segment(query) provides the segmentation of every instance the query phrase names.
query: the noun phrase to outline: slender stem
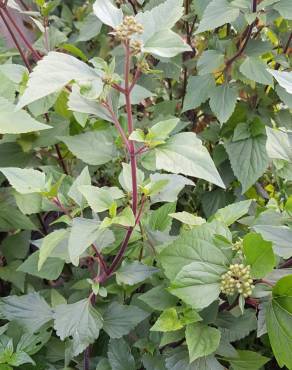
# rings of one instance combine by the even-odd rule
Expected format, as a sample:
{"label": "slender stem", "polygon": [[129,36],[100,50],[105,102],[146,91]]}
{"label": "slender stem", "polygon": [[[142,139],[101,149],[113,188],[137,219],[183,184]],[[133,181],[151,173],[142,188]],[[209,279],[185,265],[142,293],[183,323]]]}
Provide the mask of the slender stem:
{"label": "slender stem", "polygon": [[100,264],[106,274],[108,272],[108,268],[105,261],[103,257],[96,246],[94,245],[96,244],[92,244],[92,248],[93,248],[96,255],[98,259]]}
{"label": "slender stem", "polygon": [[109,112],[115,126],[119,132],[124,143],[129,152],[130,150],[130,144],[128,139],[120,123],[113,110],[113,109],[109,103],[103,103],[103,105],[108,111]]}
{"label": "slender stem", "polygon": [[134,2],[134,0],[128,0],[132,7],[135,15],[136,15],[138,11],[137,10],[136,6]]}
{"label": "slender stem", "polygon": [[84,370],[89,370],[90,368],[89,355],[90,357],[90,347],[87,347],[84,353]]}
{"label": "slender stem", "polygon": [[[25,4],[23,0],[18,0],[19,2],[26,11],[29,11],[30,10],[28,6]],[[8,0],[7,1],[8,3]]]}
{"label": "slender stem", "polygon": [[[131,99],[131,88],[129,80],[130,76],[131,60],[131,53],[129,45],[129,41],[126,41],[125,46],[125,54],[126,58],[125,63],[125,90],[126,108],[128,124],[128,128],[129,136],[133,132],[134,126],[133,121]],[[137,173],[137,164],[135,152],[135,146],[134,142],[130,140],[129,143],[129,149],[131,170],[132,180],[132,209],[135,217],[137,213],[138,199]]]}
{"label": "slender stem", "polygon": [[29,72],[31,72],[31,68],[30,64],[21,47],[11,28],[4,15],[0,7],[0,16],[2,19],[15,45],[19,52],[21,57]]}
{"label": "slender stem", "polygon": [[58,197],[54,197],[53,199],[53,203],[67,216],[72,220],[73,218],[68,210],[63,206]]}
{"label": "slender stem", "polygon": [[12,16],[10,14],[7,8],[3,8],[3,11],[15,29],[18,33],[20,37],[23,41],[26,46],[31,52],[36,61],[38,61],[42,58],[41,57],[39,54],[32,46],[25,36],[22,31],[14,20]]}
{"label": "slender stem", "polygon": [[118,91],[122,93],[126,93],[125,92],[124,88],[123,88],[119,85],[115,83],[111,85],[113,86],[112,87],[116,89]]}
{"label": "slender stem", "polygon": [[[246,34],[245,40],[244,41],[237,53],[232,57],[226,61],[226,68],[229,68],[243,53],[246,48],[251,37],[252,31],[257,22],[257,18],[255,21],[251,23],[247,29]],[[252,12],[255,13],[257,12],[257,0],[252,0]]]}
{"label": "slender stem", "polygon": [[65,162],[61,153],[60,148],[58,144],[55,144],[54,148],[55,147],[59,162],[65,174],[68,175],[68,170],[66,166]]}
{"label": "slender stem", "polygon": [[48,52],[50,51],[50,47],[48,31],[48,17],[44,17],[43,21],[44,27],[44,44],[45,48],[47,51]]}

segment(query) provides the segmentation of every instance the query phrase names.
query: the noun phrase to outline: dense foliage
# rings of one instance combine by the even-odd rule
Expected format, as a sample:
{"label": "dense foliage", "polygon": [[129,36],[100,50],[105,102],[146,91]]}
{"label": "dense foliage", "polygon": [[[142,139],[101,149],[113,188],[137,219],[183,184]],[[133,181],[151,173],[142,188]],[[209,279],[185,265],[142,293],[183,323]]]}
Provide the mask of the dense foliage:
{"label": "dense foliage", "polygon": [[291,70],[292,0],[100,0],[92,1],[0,0],[0,155],[0,279],[1,286],[0,369],[49,370],[59,369],[110,370],[245,370],[292,368],[292,74]]}

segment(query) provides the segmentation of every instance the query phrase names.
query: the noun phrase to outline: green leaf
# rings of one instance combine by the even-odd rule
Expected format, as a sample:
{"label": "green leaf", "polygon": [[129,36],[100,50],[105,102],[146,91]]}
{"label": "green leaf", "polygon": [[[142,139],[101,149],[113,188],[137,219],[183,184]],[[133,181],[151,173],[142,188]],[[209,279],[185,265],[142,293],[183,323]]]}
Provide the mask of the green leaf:
{"label": "green leaf", "polygon": [[68,192],[68,196],[72,199],[81,207],[83,207],[85,203],[85,199],[84,198],[78,189],[80,187],[78,186],[87,185],[91,185],[91,179],[88,167],[85,167],[77,178],[76,178]]}
{"label": "green leaf", "polygon": [[134,227],[136,222],[135,217],[133,213],[132,208],[128,206],[119,213],[118,215],[111,219],[111,223],[121,225],[127,227]]}
{"label": "green leaf", "polygon": [[195,134],[189,132],[185,132],[173,136],[163,145],[160,146],[155,149],[156,159],[156,165],[157,169],[162,169],[177,174],[181,173],[182,174],[195,177],[202,178],[224,188],[225,187],[215,166],[206,148],[202,144],[201,140],[197,138]]}
{"label": "green leaf", "polygon": [[245,200],[247,201],[236,202],[238,203],[231,204],[217,211],[214,217],[218,220],[224,223],[228,226],[232,225],[235,222],[246,214],[247,214],[251,205],[252,201],[250,200]]}
{"label": "green leaf", "polygon": [[215,328],[210,327],[202,323],[196,323],[187,326],[186,331],[186,340],[189,352],[190,362],[194,361],[201,357],[207,356],[216,351],[219,345],[221,335],[219,331]]}
{"label": "green leaf", "polygon": [[71,336],[73,337],[73,352],[75,356],[84,351],[87,346],[92,343],[98,338],[100,330],[102,326],[102,317],[92,306],[89,299],[85,299],[72,304],[65,304],[57,306],[54,313],[54,328],[62,341]]}
{"label": "green leaf", "polygon": [[15,367],[18,367],[24,364],[30,363],[34,365],[35,365],[35,363],[30,356],[26,353],[22,351],[21,351],[14,353],[9,360],[9,364]]}
{"label": "green leaf", "polygon": [[54,280],[58,279],[63,269],[64,265],[64,261],[58,258],[49,257],[45,262],[40,270],[38,268],[38,264],[40,251],[36,251],[27,258],[19,267],[17,271],[21,271],[40,278],[48,280]]}
{"label": "green leaf", "polygon": [[48,258],[51,257],[52,253],[57,246],[65,239],[68,233],[68,229],[62,229],[54,231],[46,236],[45,237],[42,241],[41,247],[40,248],[38,264],[38,270],[40,271]]}
{"label": "green leaf", "polygon": [[228,84],[223,84],[225,85],[218,86],[214,89],[212,91],[210,95],[210,106],[213,112],[216,116],[221,124],[222,124],[228,121],[235,109],[237,100],[238,94],[237,88]]}
{"label": "green leaf", "polygon": [[144,52],[153,54],[162,57],[170,58],[175,56],[186,51],[190,51],[192,50],[190,46],[184,42],[182,38],[172,31],[165,29],[154,34],[145,44],[142,48]]}
{"label": "green leaf", "polygon": [[291,356],[292,346],[292,307],[291,284],[291,274],[279,280],[273,289],[273,299],[270,303],[266,311],[266,324],[271,345],[275,356],[280,367],[287,366],[289,370],[292,366],[292,360]]}
{"label": "green leaf", "polygon": [[46,324],[40,329],[35,333],[26,333],[22,335],[17,345],[17,352],[21,351],[26,353],[29,355],[33,355],[40,351],[43,347],[50,339],[52,334],[52,330],[49,330],[50,326],[50,324]]}
{"label": "green leaf", "polygon": [[10,102],[4,98],[0,96],[0,134],[15,134],[28,133],[36,131],[46,130],[51,128],[51,126],[41,123],[32,118],[25,110],[15,111],[15,106]]}
{"label": "green leaf", "polygon": [[175,128],[178,124],[180,119],[176,118],[170,118],[170,119],[158,122],[151,127],[148,132],[149,132],[146,138],[148,137],[152,139],[153,140],[162,141],[168,138],[170,134]]}
{"label": "green leaf", "polygon": [[112,27],[112,28],[116,28],[118,25],[122,23],[123,19],[123,13],[121,9],[119,9],[113,5],[111,0],[106,1],[100,0],[96,0],[93,5],[93,10],[95,15],[105,24]]}
{"label": "green leaf", "polygon": [[142,282],[150,277],[155,273],[159,271],[158,269],[150,266],[145,265],[138,261],[130,262],[124,261],[122,265],[118,270],[116,273],[116,278],[117,282],[119,285],[124,284],[129,285],[131,286]]}
{"label": "green leaf", "polygon": [[261,59],[254,57],[247,57],[244,61],[240,67],[240,72],[251,81],[254,81],[264,85],[269,85],[273,86],[273,79],[271,75],[267,70],[267,66]]}
{"label": "green leaf", "polygon": [[[141,37],[142,41],[145,43],[156,33],[162,30],[166,30],[171,29],[180,18],[183,14],[184,9],[182,5],[183,5],[183,0],[166,0],[166,1],[150,10],[151,11],[139,12],[135,17],[138,22],[143,25],[144,31]],[[167,14],[167,17],[164,15]]]}
{"label": "green leaf", "polygon": [[[224,66],[224,54],[221,52],[217,50],[205,50],[201,55],[198,60],[197,66],[199,75],[204,75],[212,73],[222,69],[222,66]],[[213,82],[214,86],[209,86],[211,90],[208,90],[208,98],[215,87],[215,82],[213,76]],[[200,87],[204,90],[206,89],[202,86]]]}
{"label": "green leaf", "polygon": [[28,217],[22,214],[18,209],[13,207],[9,204],[5,202],[0,202],[0,231],[11,231],[19,229],[26,230],[37,230],[37,228]]}
{"label": "green leaf", "polygon": [[100,250],[105,247],[114,242],[114,237],[113,233],[109,230],[105,229],[100,229],[100,221],[82,218],[74,218],[72,223],[72,227],[69,238],[68,245],[69,254],[71,262],[77,267],[79,263],[79,257],[93,244],[97,241],[97,248]]}
{"label": "green leaf", "polygon": [[167,290],[162,286],[158,286],[151,289],[145,293],[139,296],[139,300],[140,300],[145,303],[150,307],[155,310],[162,311],[166,309],[170,308],[176,305],[177,301],[177,298],[167,292]]}
{"label": "green leaf", "polygon": [[105,187],[101,188],[96,187],[87,185],[83,185],[78,187],[78,189],[86,199],[89,205],[92,209],[96,213],[105,211],[109,209],[117,198],[118,199],[125,197],[122,191],[115,187],[109,188]]}
{"label": "green leaf", "polygon": [[215,88],[215,84],[214,77],[210,74],[205,74],[201,76],[192,76],[188,79],[188,83],[187,88],[185,99],[184,101],[183,112],[185,112],[192,109],[196,109],[198,107],[203,103],[209,98],[211,92]]}
{"label": "green leaf", "polygon": [[19,266],[22,262],[18,260],[15,260],[5,266],[0,268],[0,279],[10,282],[15,286],[23,293],[24,291],[25,280],[25,276],[24,272],[16,271]]}
{"label": "green leaf", "polygon": [[15,321],[19,325],[27,330],[27,331],[32,333],[36,331],[41,327],[48,322],[52,320],[52,310],[43,298],[37,293],[31,293],[26,295],[20,296],[12,296],[6,297],[1,299],[0,304],[0,312],[6,319],[10,321]]}
{"label": "green leaf", "polygon": [[170,229],[172,222],[172,220],[170,216],[169,218],[169,214],[175,211],[176,207],[176,203],[167,203],[151,213],[151,214],[149,218],[149,226],[152,230],[157,231],[157,230],[161,231],[165,231],[166,229]]}
{"label": "green leaf", "polygon": [[292,139],[291,132],[272,128],[266,126],[267,140],[266,147],[269,158],[276,159],[282,159],[289,162],[292,162],[292,152],[291,147]]}
{"label": "green leaf", "polygon": [[286,72],[268,69],[268,72],[276,79],[280,86],[284,88],[289,94],[292,94],[292,72]]}
{"label": "green leaf", "polygon": [[107,309],[103,312],[103,328],[106,332],[111,338],[120,338],[127,334],[131,331],[142,321],[149,315],[148,313],[135,306],[131,305],[122,305],[116,302],[112,302]]}
{"label": "green leaf", "polygon": [[111,339],[109,343],[108,350],[108,358],[112,370],[134,370],[136,369],[134,357],[132,355],[129,347],[125,340],[121,338],[122,339]]}
{"label": "green leaf", "polygon": [[291,243],[292,233],[292,229],[286,226],[262,225],[256,225],[252,227],[257,233],[261,234],[264,239],[273,243],[273,248],[275,253],[280,256],[286,259],[292,257],[292,248]]}
{"label": "green leaf", "polygon": [[224,360],[228,361],[233,366],[231,367],[235,370],[258,370],[262,368],[270,359],[261,355],[258,353],[250,351],[239,350],[237,351],[238,355],[239,356],[232,358],[224,358]]}
{"label": "green leaf", "polygon": [[44,97],[59,91],[72,80],[83,81],[88,81],[99,80],[98,74],[91,68],[76,58],[60,52],[51,51],[48,55],[41,59],[30,75],[27,87],[17,106],[18,109],[22,108],[27,105]]}
{"label": "green leaf", "polygon": [[247,264],[251,266],[251,275],[255,278],[261,278],[265,277],[268,273],[272,271],[276,263],[276,261],[272,247],[272,243],[265,241],[259,234],[252,233],[245,235],[243,242],[243,249],[245,256]]}
{"label": "green leaf", "polygon": [[183,211],[184,212],[170,213],[169,216],[183,223],[192,227],[201,225],[205,223],[206,221],[206,220],[200,217],[194,215],[190,213]]}
{"label": "green leaf", "polygon": [[[91,165],[101,165],[113,160],[115,158],[116,154],[113,137],[109,130],[102,131],[92,131],[84,133],[79,135],[64,137],[60,138],[66,145],[73,154],[84,162]],[[92,148],[96,148],[93,151]]]}
{"label": "green leaf", "polygon": [[18,192],[22,194],[28,194],[37,192],[41,192],[45,190],[46,178],[44,173],[36,170],[30,169],[23,169],[11,167],[5,168],[0,168],[0,170],[8,180],[12,187]]}
{"label": "green leaf", "polygon": [[194,262],[182,268],[173,281],[169,290],[172,294],[176,295],[186,303],[199,310],[208,306],[219,297],[220,291],[221,276],[227,271],[227,267],[208,262]]}
{"label": "green leaf", "polygon": [[229,342],[233,342],[238,341],[246,337],[253,331],[257,330],[257,319],[255,311],[251,309],[246,309],[242,315],[234,314],[230,312],[220,312],[215,322],[221,332],[223,338],[224,338]]}
{"label": "green leaf", "polygon": [[[280,99],[287,105],[289,109],[292,109],[292,95],[288,93],[287,92],[284,88],[279,85],[277,85],[275,89],[276,92]],[[271,128],[267,127],[267,129],[273,130]]]}
{"label": "green leaf", "polygon": [[276,3],[273,7],[274,9],[278,11],[283,18],[290,20],[292,20],[292,6],[291,1],[287,0],[280,0],[280,1]]}
{"label": "green leaf", "polygon": [[[119,176],[119,182],[124,190],[128,192],[131,192],[132,190],[132,177],[131,168],[130,164],[126,163],[122,163],[122,166],[123,168]],[[142,185],[142,184],[144,180],[144,172],[139,169],[137,169],[137,184],[138,186]]]}
{"label": "green leaf", "polygon": [[239,8],[234,7],[226,0],[213,0],[206,8],[203,14],[202,19],[196,32],[196,34],[209,30],[212,30],[223,25],[227,23],[231,23],[237,19],[240,13]]}
{"label": "green leaf", "polygon": [[236,176],[240,182],[242,186],[242,193],[245,193],[257,180],[264,172],[268,166],[269,162],[266,150],[266,137],[263,135],[258,135],[258,136],[247,139],[234,142],[230,141],[225,144],[225,147],[229,157],[233,171]]}
{"label": "green leaf", "polygon": [[176,331],[182,328],[183,328],[183,324],[180,321],[177,312],[175,308],[170,308],[166,310],[165,310],[159,317],[155,323],[150,329],[151,331],[166,332]]}

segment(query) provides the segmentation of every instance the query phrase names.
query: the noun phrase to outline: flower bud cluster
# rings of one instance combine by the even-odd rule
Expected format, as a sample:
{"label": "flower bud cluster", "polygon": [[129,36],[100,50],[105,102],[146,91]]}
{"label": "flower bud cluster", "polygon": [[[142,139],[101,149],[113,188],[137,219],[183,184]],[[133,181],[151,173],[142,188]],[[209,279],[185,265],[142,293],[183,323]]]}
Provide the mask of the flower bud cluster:
{"label": "flower bud cluster", "polygon": [[251,283],[253,283],[250,272],[250,266],[245,266],[242,264],[234,264],[230,265],[229,269],[226,273],[221,276],[221,291],[227,295],[234,295],[236,292],[243,295],[244,299],[250,296],[255,286]]}
{"label": "flower bud cluster", "polygon": [[234,243],[233,242],[232,250],[237,252],[239,253],[243,253],[243,240],[240,238],[239,240]]}
{"label": "flower bud cluster", "polygon": [[139,61],[138,60],[137,66],[141,72],[146,74],[150,72],[150,67],[148,63],[144,58],[143,60]]}
{"label": "flower bud cluster", "polygon": [[143,25],[137,22],[134,16],[125,16],[123,22],[116,28],[115,33],[116,37],[120,40],[128,40],[132,36],[135,34],[142,34],[144,30],[144,29]]}
{"label": "flower bud cluster", "polygon": [[142,49],[143,44],[142,41],[138,40],[133,40],[130,42],[130,46],[132,50],[133,55],[136,55],[140,53]]}

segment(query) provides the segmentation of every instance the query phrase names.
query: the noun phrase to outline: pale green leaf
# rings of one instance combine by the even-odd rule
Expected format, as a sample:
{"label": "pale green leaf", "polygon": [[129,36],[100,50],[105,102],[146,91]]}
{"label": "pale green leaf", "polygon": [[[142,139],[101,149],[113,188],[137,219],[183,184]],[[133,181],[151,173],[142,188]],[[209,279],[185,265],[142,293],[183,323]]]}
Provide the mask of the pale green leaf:
{"label": "pale green leaf", "polygon": [[80,174],[74,181],[71,187],[68,192],[68,196],[76,202],[80,207],[84,207],[85,200],[84,198],[78,189],[79,186],[84,185],[91,185],[91,179],[88,167],[85,167]]}
{"label": "pale green leaf", "polygon": [[112,28],[116,28],[118,25],[122,23],[123,19],[123,13],[121,9],[119,9],[115,6],[113,4],[111,0],[96,0],[93,5],[93,10],[95,15],[105,24],[112,27]]}
{"label": "pale green leaf", "polygon": [[37,192],[41,192],[45,190],[46,178],[44,173],[36,170],[30,169],[23,169],[11,167],[5,168],[0,168],[0,170],[8,180],[12,187],[18,192],[22,194],[28,194]]}
{"label": "pale green leaf", "polygon": [[225,187],[215,166],[206,148],[202,144],[201,140],[197,138],[195,133],[185,132],[173,136],[163,145],[160,146],[155,149],[156,157],[156,163],[157,169],[162,169],[177,174],[182,174],[195,177],[202,178],[224,188]]}
{"label": "pale green leaf", "polygon": [[88,185],[83,185],[78,187],[78,189],[83,195],[94,212],[102,212],[108,210],[116,199],[120,199],[124,197],[124,195],[119,189],[114,187],[110,188],[104,187],[100,188]]}
{"label": "pale green leaf", "polygon": [[201,357],[207,356],[216,351],[219,345],[221,335],[219,331],[215,328],[210,327],[202,323],[196,323],[187,326],[186,331],[186,340],[189,352],[190,362],[194,361]]}
{"label": "pale green leaf", "polygon": [[121,285],[123,284],[132,286],[133,285],[140,283],[144,281],[159,271],[158,269],[151,266],[148,266],[138,261],[130,262],[124,261],[124,262],[121,267],[120,267],[116,273],[116,279],[118,284]]}
{"label": "pale green leaf", "polygon": [[268,69],[268,71],[277,81],[289,94],[292,94],[292,72],[279,71],[275,70]]}
{"label": "pale green leaf", "polygon": [[[197,66],[199,75],[211,74],[212,73],[219,70],[220,68],[221,70],[223,65],[224,67],[224,54],[221,52],[217,50],[205,50],[201,55],[198,60]],[[208,97],[215,87],[215,82],[214,86],[210,86],[211,84],[213,85],[210,81],[208,86],[211,88],[208,93]],[[205,90],[205,86],[201,86],[202,89]],[[213,78],[213,83],[214,81],[214,76]]]}
{"label": "pale green leaf", "polygon": [[191,76],[188,80],[187,90],[184,102],[183,111],[184,112],[192,109],[196,109],[198,107],[208,99],[211,93],[215,87],[215,83],[214,78],[211,74],[205,74],[201,76]]}
{"label": "pale green leaf", "polygon": [[0,134],[16,134],[27,133],[37,131],[46,130],[51,128],[51,126],[41,123],[37,121],[33,118],[24,110],[15,111],[15,106],[10,102],[4,98],[0,96]]}
{"label": "pale green leaf", "polygon": [[225,85],[218,86],[211,92],[210,97],[210,106],[213,112],[216,116],[221,124],[225,123],[231,116],[235,109],[237,100],[238,94],[237,88],[228,84],[223,84]]}
{"label": "pale green leaf", "polygon": [[267,70],[267,66],[261,59],[254,57],[247,57],[244,61],[240,67],[240,72],[251,81],[254,81],[264,85],[272,85],[273,87],[273,79],[271,75]]}
{"label": "pale green leaf", "polygon": [[283,18],[290,20],[292,20],[292,4],[290,0],[281,0],[272,7],[277,10]]}
{"label": "pale green leaf", "polygon": [[218,220],[224,223],[228,226],[232,225],[235,222],[246,214],[247,214],[251,205],[252,201],[250,200],[245,200],[247,201],[236,202],[238,203],[231,204],[217,211],[214,217]]}
{"label": "pale green leaf", "polygon": [[155,323],[150,329],[151,331],[166,332],[176,331],[182,328],[183,328],[183,324],[181,323],[179,319],[178,314],[175,308],[170,308],[163,311],[163,312],[159,317]]}

